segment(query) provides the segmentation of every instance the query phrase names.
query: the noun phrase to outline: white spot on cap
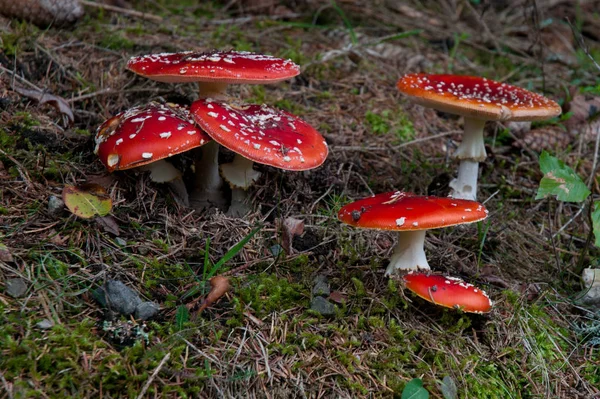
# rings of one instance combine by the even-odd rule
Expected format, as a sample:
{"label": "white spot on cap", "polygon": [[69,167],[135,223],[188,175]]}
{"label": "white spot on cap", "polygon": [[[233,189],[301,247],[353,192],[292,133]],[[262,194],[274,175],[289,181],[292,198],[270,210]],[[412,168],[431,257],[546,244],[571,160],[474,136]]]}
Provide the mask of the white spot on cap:
{"label": "white spot on cap", "polygon": [[117,154],[110,154],[107,158],[107,163],[109,167],[112,167],[118,164],[120,159],[119,155]]}
{"label": "white spot on cap", "polygon": [[147,159],[151,159],[153,157],[153,153],[148,152],[144,152],[143,154],[142,152],[142,158]]}
{"label": "white spot on cap", "polygon": [[159,136],[162,138],[169,138],[171,136],[171,132],[164,132],[159,134]]}
{"label": "white spot on cap", "polygon": [[402,218],[396,219],[396,224],[397,226],[401,226],[404,225],[406,218],[404,217],[400,217]]}

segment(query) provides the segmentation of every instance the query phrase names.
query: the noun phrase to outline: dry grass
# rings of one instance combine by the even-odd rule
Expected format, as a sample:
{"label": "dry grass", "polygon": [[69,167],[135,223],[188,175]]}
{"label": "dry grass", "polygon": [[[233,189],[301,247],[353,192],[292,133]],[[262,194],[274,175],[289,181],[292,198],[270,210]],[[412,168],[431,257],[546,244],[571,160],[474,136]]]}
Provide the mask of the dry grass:
{"label": "dry grass", "polygon": [[[375,193],[396,189],[444,194],[444,175],[452,175],[455,165],[449,156],[460,139],[461,120],[407,103],[394,88],[397,78],[406,72],[423,71],[484,75],[543,92],[560,101],[578,90],[600,96],[598,74],[564,24],[565,17],[581,28],[593,55],[600,55],[598,2],[510,1],[496,7],[468,2],[339,1],[351,29],[334,8],[312,1],[286,2],[285,8],[260,7],[260,2],[201,3],[153,1],[132,6],[164,17],[162,24],[93,8],[73,30],[41,29],[18,21],[0,20],[0,162],[0,242],[8,247],[14,261],[0,261],[0,288],[8,278],[21,277],[28,282],[28,293],[17,300],[0,291],[0,398],[45,397],[170,397],[399,397],[405,382],[421,377],[433,398],[443,397],[436,383],[448,374],[458,384],[460,398],[600,398],[600,359],[597,348],[587,346],[575,326],[595,322],[588,312],[570,300],[579,289],[578,266],[590,225],[581,216],[555,235],[578,211],[578,205],[533,200],[541,176],[536,155],[544,146],[587,178],[594,156],[593,136],[577,135],[571,125],[561,147],[543,137],[532,147],[498,123],[487,126],[490,157],[483,165],[480,197],[491,211],[488,223],[430,233],[426,247],[432,268],[484,285],[497,305],[489,316],[471,316],[437,309],[403,293],[399,283],[382,277],[395,238],[393,234],[355,230],[337,223],[336,212],[343,203]],[[231,96],[274,104],[299,114],[324,134],[331,150],[325,165],[313,171],[293,174],[258,165],[265,174],[251,193],[255,211],[243,220],[212,212],[200,213],[176,205],[167,189],[134,172],[108,175],[93,154],[93,131],[103,120],[125,109],[156,99],[189,103],[196,97],[194,85],[166,85],[135,77],[123,69],[129,56],[153,52],[213,48],[250,49],[292,58],[303,65],[303,74],[289,82],[263,87],[230,87]],[[90,292],[109,278],[120,279],[163,307],[159,319],[148,323],[149,342],[119,349],[102,330],[103,311]],[[233,291],[222,301],[179,329],[174,316],[183,294],[203,277],[205,243],[210,239],[209,258],[214,263],[257,226],[263,227],[225,268],[245,267],[233,275]],[[48,198],[59,195],[64,185],[93,181],[107,188],[114,202],[113,216],[121,231],[116,237],[97,222],[80,220],[66,212],[48,213]],[[26,81],[66,99],[75,113],[75,124],[69,127],[54,108],[27,100],[13,91],[14,84],[27,85]],[[327,276],[332,289],[346,298],[330,319],[310,310],[312,279],[319,274]],[[273,246],[281,242],[280,224],[287,216],[305,220],[306,232],[295,239],[293,256],[275,256]],[[598,248],[589,250],[583,264],[599,261]],[[56,324],[48,331],[34,327],[43,318]],[[190,157],[182,156],[175,162],[189,166]],[[415,30],[401,39],[391,36]],[[596,178],[594,196],[600,195]]]}

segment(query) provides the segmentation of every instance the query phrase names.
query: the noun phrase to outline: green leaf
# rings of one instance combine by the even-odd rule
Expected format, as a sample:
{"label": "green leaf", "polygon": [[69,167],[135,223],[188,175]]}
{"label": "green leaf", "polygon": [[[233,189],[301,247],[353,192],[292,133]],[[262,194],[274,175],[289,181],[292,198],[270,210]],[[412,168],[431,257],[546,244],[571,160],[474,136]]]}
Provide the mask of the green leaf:
{"label": "green leaf", "polygon": [[401,399],[428,399],[429,395],[428,391],[424,388],[421,379],[417,378],[414,378],[406,384],[402,393]]}
{"label": "green leaf", "polygon": [[63,200],[68,209],[77,216],[88,219],[97,216],[105,216],[111,211],[112,205],[112,201],[104,189],[104,188],[96,184],[84,184],[77,186],[72,186],[68,185],[64,187],[62,194]]}
{"label": "green leaf", "polygon": [[595,245],[600,248],[600,201],[595,201],[593,211],[591,216],[592,220],[592,226],[595,238]]}
{"label": "green leaf", "polygon": [[211,277],[215,275],[220,268],[228,261],[236,255],[244,246],[257,232],[261,230],[263,226],[261,225],[253,230],[246,236],[240,241],[236,244],[215,264],[206,277],[207,281]]}
{"label": "green leaf", "polygon": [[535,199],[541,199],[551,195],[555,195],[559,201],[574,202],[582,202],[590,195],[590,191],[580,177],[569,167],[560,160],[544,151],[541,155],[539,163],[544,176],[541,180],[539,188]]}
{"label": "green leaf", "polygon": [[456,399],[458,394],[456,385],[453,379],[449,376],[445,376],[441,382],[440,385],[440,390],[442,393],[444,397],[444,399]]}
{"label": "green leaf", "polygon": [[189,319],[189,311],[185,305],[180,305],[177,309],[175,321],[176,321],[176,327],[179,331],[183,329],[185,324]]}

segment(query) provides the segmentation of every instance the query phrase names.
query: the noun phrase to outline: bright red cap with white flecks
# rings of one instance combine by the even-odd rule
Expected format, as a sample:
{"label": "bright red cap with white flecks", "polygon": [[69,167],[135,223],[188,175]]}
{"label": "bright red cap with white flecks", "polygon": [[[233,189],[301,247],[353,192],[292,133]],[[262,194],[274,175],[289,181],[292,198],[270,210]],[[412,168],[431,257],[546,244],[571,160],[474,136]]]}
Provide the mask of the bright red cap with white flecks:
{"label": "bright red cap with white flecks", "polygon": [[203,145],[212,139],[196,126],[189,112],[186,108],[172,104],[165,104],[151,103],[147,105],[135,107],[118,114],[104,122],[98,129],[96,135],[96,147],[94,151],[109,171],[129,169],[151,163],[156,161]]}
{"label": "bright red cap with white flecks", "polygon": [[485,219],[489,213],[484,206],[476,201],[457,199],[447,197],[421,196],[410,193],[397,191],[380,194],[359,200],[342,207],[338,214],[338,218],[345,223],[357,227],[385,230],[404,231],[412,231],[432,229],[475,222]]}
{"label": "bright red cap with white flecks", "polygon": [[484,291],[458,278],[441,276],[443,275],[417,272],[411,272],[402,277],[406,287],[408,289],[420,297],[434,304],[450,308],[460,309],[465,312],[476,313],[486,313],[492,310],[492,302]]}
{"label": "bright red cap with white flecks", "polygon": [[203,81],[208,82],[235,83],[250,83],[257,84],[278,82],[296,76],[301,72],[299,66],[290,60],[286,60],[272,56],[244,51],[226,51],[196,52],[189,51],[177,53],[164,53],[145,55],[133,57],[128,61],[127,68],[137,74],[157,81],[174,83]]}
{"label": "bright red cap with white flecks", "polygon": [[265,105],[236,105],[210,99],[201,99],[193,103],[190,110],[196,122],[218,143],[252,161],[288,170],[294,170],[298,171],[311,169],[320,166],[325,160],[328,153],[328,147],[323,137],[312,127],[308,123],[285,111],[275,109]]}
{"label": "bright red cap with white flecks", "polygon": [[548,119],[561,114],[561,108],[557,103],[543,96],[518,87],[480,77],[442,74],[441,75],[417,73],[403,76],[397,83],[398,89],[416,103],[450,113],[479,119],[488,120],[533,121]]}

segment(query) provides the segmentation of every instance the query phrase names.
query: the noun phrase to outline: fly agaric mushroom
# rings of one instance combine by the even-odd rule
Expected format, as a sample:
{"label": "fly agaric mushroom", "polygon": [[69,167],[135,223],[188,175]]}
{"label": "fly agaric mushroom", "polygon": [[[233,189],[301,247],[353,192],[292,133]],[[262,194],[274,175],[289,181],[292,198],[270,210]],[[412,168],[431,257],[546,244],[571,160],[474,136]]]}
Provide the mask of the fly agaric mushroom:
{"label": "fly agaric mushroom", "polygon": [[201,52],[185,51],[187,52],[153,54],[133,57],[128,61],[127,68],[137,74],[158,81],[170,83],[198,82],[201,98],[210,97],[216,98],[223,94],[227,85],[236,83],[249,84],[257,84],[274,83],[294,77],[300,73],[300,67],[289,59],[285,60],[277,57],[244,51],[221,51]]}
{"label": "fly agaric mushroom", "polygon": [[232,187],[232,202],[233,212],[237,212],[237,208],[245,196],[245,192],[261,174],[253,169],[253,163],[256,162],[287,170],[303,171],[315,168],[321,165],[327,157],[328,147],[323,137],[312,127],[304,121],[285,111],[275,109],[265,105],[238,105],[210,99],[201,99],[193,103],[190,110],[196,122],[217,142],[236,153],[233,162],[220,167],[222,176]]}
{"label": "fly agaric mushroom", "polygon": [[484,291],[458,278],[450,277],[446,277],[442,275],[436,274],[416,272],[410,272],[402,277],[405,287],[420,297],[434,304],[450,308],[459,309],[464,312],[477,313],[486,313],[492,310],[492,302]]}
{"label": "fly agaric mushroom", "polygon": [[484,78],[472,76],[421,74],[406,74],[397,83],[398,89],[412,101],[421,105],[464,117],[464,135],[461,143],[453,155],[460,163],[457,177],[449,184],[453,190],[451,196],[457,198],[475,200],[477,195],[478,163],[485,160],[486,154],[483,137],[485,121],[536,121],[549,119],[561,114],[561,108],[557,103],[543,96],[518,87]]}
{"label": "fly agaric mushroom", "polygon": [[172,104],[159,104],[154,102],[144,106],[138,106],[120,113],[104,122],[98,129],[95,137],[96,145],[94,152],[110,172],[140,167],[150,171],[152,180],[159,183],[170,182],[173,188],[181,195],[183,202],[187,202],[187,192],[181,178],[181,172],[163,159],[203,145],[212,139],[196,126],[186,108]]}
{"label": "fly agaric mushroom", "polygon": [[[257,84],[274,83],[294,77],[300,73],[300,67],[292,61],[279,58],[273,56],[243,51],[221,51],[201,52],[185,51],[187,52],[154,54],[132,57],[127,64],[127,68],[137,74],[158,81],[172,83],[199,82],[199,98],[205,98],[210,97],[220,99],[224,97],[226,88],[229,84],[241,83],[248,84]],[[201,148],[201,155],[196,157],[195,169],[203,172],[196,174],[197,178],[196,185],[197,191],[193,193],[192,200],[197,208],[202,208],[211,203],[219,204],[222,200],[220,193],[221,181],[218,170],[218,145],[215,141]]]}
{"label": "fly agaric mushroom", "polygon": [[430,269],[424,250],[424,242],[426,230],[476,222],[485,219],[488,213],[484,206],[477,202],[468,200],[430,196],[421,196],[410,193],[396,191],[376,195],[372,197],[362,199],[346,205],[339,210],[338,217],[342,222],[357,227],[382,230],[398,231],[399,239],[384,275],[388,276],[399,270],[405,270]]}

